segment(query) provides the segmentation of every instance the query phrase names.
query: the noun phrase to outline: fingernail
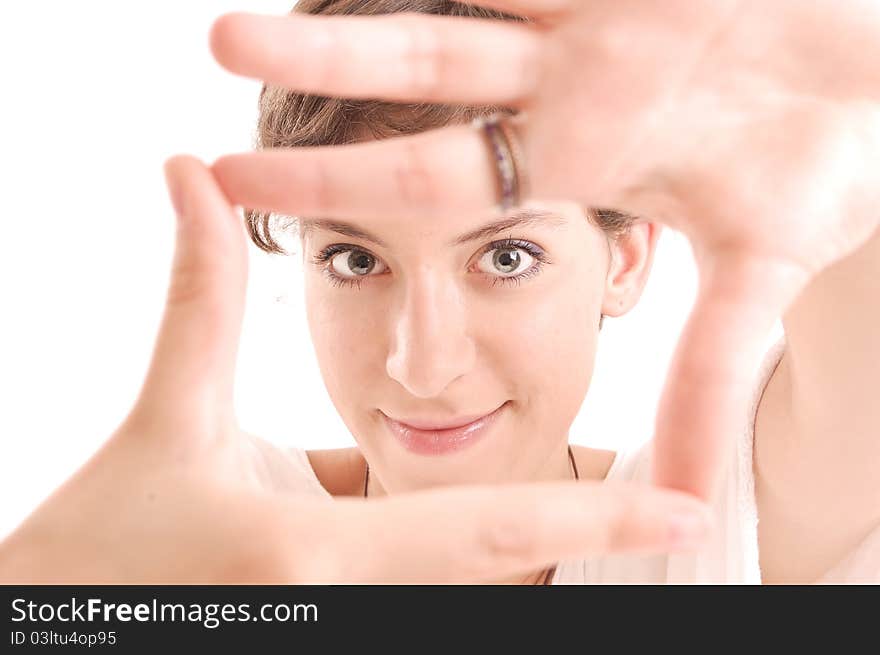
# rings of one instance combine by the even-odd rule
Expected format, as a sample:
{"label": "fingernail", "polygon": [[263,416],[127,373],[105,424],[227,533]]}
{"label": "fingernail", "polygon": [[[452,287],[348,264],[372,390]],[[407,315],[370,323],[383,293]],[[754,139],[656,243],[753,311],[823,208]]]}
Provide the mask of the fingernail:
{"label": "fingernail", "polygon": [[696,549],[705,545],[710,533],[712,525],[710,517],[705,514],[696,512],[675,513],[669,520],[669,536],[671,544],[674,548],[689,549]]}

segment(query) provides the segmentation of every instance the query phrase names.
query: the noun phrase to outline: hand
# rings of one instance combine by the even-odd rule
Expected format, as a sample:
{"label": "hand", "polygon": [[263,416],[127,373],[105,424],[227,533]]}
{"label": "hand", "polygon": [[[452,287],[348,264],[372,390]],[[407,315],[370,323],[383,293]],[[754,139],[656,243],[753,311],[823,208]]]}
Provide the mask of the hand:
{"label": "hand", "polygon": [[459,488],[374,499],[331,500],[309,496],[296,479],[278,481],[264,473],[265,464],[252,439],[238,429],[232,411],[233,377],[246,288],[247,270],[246,236],[241,222],[204,164],[190,157],[177,157],[165,164],[169,187],[178,209],[177,246],[166,308],[149,371],[138,400],[122,425],[90,460],[0,545],[0,583],[281,583],[470,582],[501,578],[536,569],[561,559],[602,553],[663,551],[688,545],[686,528],[691,525],[690,545],[698,545],[712,518],[703,504],[683,493],[587,482]]}
{"label": "hand", "polygon": [[[528,164],[533,200],[568,199],[593,207],[613,208],[661,222],[686,234],[694,248],[700,276],[699,294],[674,356],[657,415],[654,479],[658,483],[710,498],[728,450],[746,415],[756,369],[770,328],[815,275],[865,242],[880,226],[880,10],[873,1],[694,2],[686,0],[658,3],[557,0],[490,0],[482,5],[531,16],[531,24],[406,14],[376,17],[224,15],[211,32],[215,57],[229,70],[301,91],[324,95],[508,106],[521,111],[517,126]],[[455,126],[414,136],[350,146],[241,154],[221,157],[212,168],[231,201],[247,207],[293,215],[369,217],[374,211],[432,221],[460,211],[487,212],[494,202],[495,175],[480,133],[468,126]]]}

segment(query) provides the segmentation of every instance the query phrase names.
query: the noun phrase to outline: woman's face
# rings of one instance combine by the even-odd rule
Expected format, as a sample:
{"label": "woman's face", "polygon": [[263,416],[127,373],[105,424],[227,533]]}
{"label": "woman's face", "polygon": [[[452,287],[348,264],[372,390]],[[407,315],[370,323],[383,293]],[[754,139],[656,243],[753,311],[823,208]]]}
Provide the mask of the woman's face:
{"label": "woman's face", "polygon": [[576,204],[531,205],[501,221],[471,216],[451,216],[442,221],[378,219],[362,224],[339,220],[305,221],[302,226],[308,318],[320,368],[331,399],[386,492],[398,492],[446,484],[485,483],[531,479],[568,440],[568,431],[586,394],[592,374],[611,248],[604,232],[590,222]]}

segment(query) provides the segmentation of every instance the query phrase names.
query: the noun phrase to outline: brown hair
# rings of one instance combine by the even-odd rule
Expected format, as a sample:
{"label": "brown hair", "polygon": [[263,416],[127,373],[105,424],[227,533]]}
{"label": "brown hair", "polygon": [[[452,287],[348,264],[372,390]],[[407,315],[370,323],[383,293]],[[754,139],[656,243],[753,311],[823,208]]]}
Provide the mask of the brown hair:
{"label": "brown hair", "polygon": [[[416,133],[450,125],[464,123],[497,112],[513,113],[506,107],[449,105],[422,103],[394,103],[378,100],[343,99],[309,95],[264,84],[259,99],[259,112],[255,148],[260,149],[336,145],[343,145]],[[407,12],[526,22],[524,18],[449,0],[300,0],[291,13],[335,15],[374,15]],[[276,241],[276,229],[286,230],[296,224],[295,218],[278,216],[272,213],[245,209],[245,219],[248,233],[256,245],[267,252],[285,254],[286,250]],[[617,238],[629,228],[633,218],[614,210],[594,209],[587,216],[610,236]]]}

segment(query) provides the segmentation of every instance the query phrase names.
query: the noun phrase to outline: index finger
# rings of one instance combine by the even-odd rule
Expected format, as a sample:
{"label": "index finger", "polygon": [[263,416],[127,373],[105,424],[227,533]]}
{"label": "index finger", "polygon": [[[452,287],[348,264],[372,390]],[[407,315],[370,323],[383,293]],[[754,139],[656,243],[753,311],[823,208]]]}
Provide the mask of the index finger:
{"label": "index finger", "polygon": [[454,125],[416,134],[346,145],[271,149],[223,155],[212,164],[212,172],[231,202],[255,210],[269,211],[294,216],[333,216],[369,220],[380,214],[385,217],[439,219],[455,212],[490,212],[497,201],[497,178],[491,154],[480,131],[469,125]]}
{"label": "index finger", "polygon": [[311,583],[450,583],[484,582],[532,571],[566,559],[615,553],[646,554],[697,547],[708,534],[712,524],[712,513],[703,503],[684,493],[632,483],[584,481],[509,485],[498,487],[458,487],[385,497],[375,500],[338,499],[330,509],[322,503],[311,524],[316,540],[299,577]]}

